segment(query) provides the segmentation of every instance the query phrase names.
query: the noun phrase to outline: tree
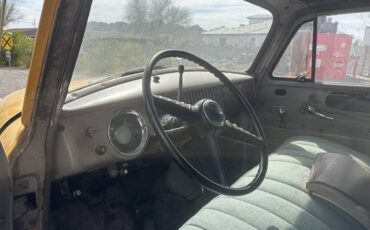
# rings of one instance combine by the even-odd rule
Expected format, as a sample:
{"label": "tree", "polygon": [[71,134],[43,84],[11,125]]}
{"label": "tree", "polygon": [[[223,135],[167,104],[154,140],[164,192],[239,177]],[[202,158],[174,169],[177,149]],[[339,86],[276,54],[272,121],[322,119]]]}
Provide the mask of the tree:
{"label": "tree", "polygon": [[129,23],[136,24],[142,24],[146,22],[147,20],[148,7],[147,0],[130,0],[127,5],[126,8],[126,18]]}
{"label": "tree", "polygon": [[165,20],[167,15],[166,16],[168,6],[171,4],[171,0],[161,0],[155,1],[152,0],[150,5],[150,9],[149,16],[150,21],[155,22],[159,21],[162,22]]}
{"label": "tree", "polygon": [[189,12],[182,8],[173,5],[172,0],[151,0],[148,4],[148,0],[130,0],[126,6],[126,18],[129,23],[134,24],[142,24],[155,22],[156,23],[172,25],[185,25],[189,23],[191,18]]}
{"label": "tree", "polygon": [[190,16],[187,10],[184,9],[179,7],[174,6],[172,0],[152,0],[150,6],[149,19],[153,22],[160,22],[165,24],[174,25],[185,25],[189,23],[190,21]]}
{"label": "tree", "polygon": [[5,7],[4,22],[3,26],[5,27],[11,23],[16,22],[24,17],[23,16],[20,12],[19,12],[14,3],[7,3]]}
{"label": "tree", "polygon": [[177,25],[186,25],[190,23],[191,19],[191,18],[188,11],[184,10],[184,9],[172,6],[168,9],[167,16],[167,23]]}

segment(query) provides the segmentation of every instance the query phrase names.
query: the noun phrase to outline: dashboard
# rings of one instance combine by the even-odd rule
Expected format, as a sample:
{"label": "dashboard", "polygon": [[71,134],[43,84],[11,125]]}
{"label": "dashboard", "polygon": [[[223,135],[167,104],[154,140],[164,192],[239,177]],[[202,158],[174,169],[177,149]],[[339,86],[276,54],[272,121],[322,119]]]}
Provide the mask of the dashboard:
{"label": "dashboard", "polygon": [[[73,99],[67,100],[63,108],[58,126],[58,131],[53,162],[53,179],[57,179],[78,174],[84,172],[90,171],[116,163],[137,160],[148,155],[156,154],[164,151],[160,141],[156,136],[147,117],[142,92],[142,81],[138,79],[107,87],[105,87],[110,81],[98,83],[101,89]],[[216,101],[223,107],[226,114],[231,114],[240,112],[239,104],[234,97],[222,83],[210,73],[203,71],[184,72],[183,87],[183,101],[193,104],[199,100],[206,98]],[[151,84],[153,93],[173,98],[176,97],[178,86],[178,72],[158,74]],[[249,75],[236,73],[224,73],[243,93],[253,104],[255,94],[253,78]],[[176,120],[163,114],[161,118],[171,124],[176,126]],[[79,93],[74,92],[72,97]]]}

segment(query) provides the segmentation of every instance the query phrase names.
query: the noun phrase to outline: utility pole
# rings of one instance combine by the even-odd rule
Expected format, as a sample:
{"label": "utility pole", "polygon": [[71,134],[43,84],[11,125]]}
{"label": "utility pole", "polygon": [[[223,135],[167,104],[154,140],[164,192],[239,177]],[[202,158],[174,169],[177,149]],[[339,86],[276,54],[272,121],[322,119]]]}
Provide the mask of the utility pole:
{"label": "utility pole", "polygon": [[[6,0],[0,0],[0,38],[1,40],[3,30],[3,26],[4,22],[5,12]],[[0,52],[2,48],[1,47],[0,45]]]}
{"label": "utility pole", "polygon": [[6,0],[0,0],[0,32],[2,32],[5,15],[5,12]]}

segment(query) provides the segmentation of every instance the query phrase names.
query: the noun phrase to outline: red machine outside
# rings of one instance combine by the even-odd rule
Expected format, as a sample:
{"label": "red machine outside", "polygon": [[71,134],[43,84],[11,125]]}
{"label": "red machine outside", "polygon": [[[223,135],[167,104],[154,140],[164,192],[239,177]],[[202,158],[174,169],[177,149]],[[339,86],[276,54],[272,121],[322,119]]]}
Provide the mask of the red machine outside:
{"label": "red machine outside", "polygon": [[[315,80],[322,80],[329,81],[333,80],[338,81],[345,80],[347,73],[347,67],[350,60],[350,55],[352,43],[352,36],[345,34],[323,34],[319,33],[317,39],[316,67],[315,76]],[[311,42],[309,52],[309,60],[312,60],[312,40]],[[310,70],[311,66],[308,66],[307,72],[311,72]]]}

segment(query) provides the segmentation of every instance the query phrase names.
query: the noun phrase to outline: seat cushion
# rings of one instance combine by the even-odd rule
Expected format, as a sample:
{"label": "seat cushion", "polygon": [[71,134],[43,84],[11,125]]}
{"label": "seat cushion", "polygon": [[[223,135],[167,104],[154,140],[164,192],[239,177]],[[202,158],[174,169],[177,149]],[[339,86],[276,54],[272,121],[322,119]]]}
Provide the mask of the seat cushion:
{"label": "seat cushion", "polygon": [[[247,195],[237,197],[233,197],[221,195],[212,200],[195,215],[182,226],[182,230],[201,229],[267,229],[271,230],[276,229],[363,229],[363,227],[345,212],[329,203],[319,198],[311,196],[306,189],[306,183],[309,177],[311,167],[317,153],[327,152],[334,153],[347,154],[355,159],[364,162],[369,168],[370,162],[370,158],[365,155],[348,148],[329,141],[318,138],[305,136],[290,138],[269,157],[269,166],[265,180],[258,189]],[[257,168],[246,174],[236,182],[234,186],[239,187],[251,181],[256,174]]]}

